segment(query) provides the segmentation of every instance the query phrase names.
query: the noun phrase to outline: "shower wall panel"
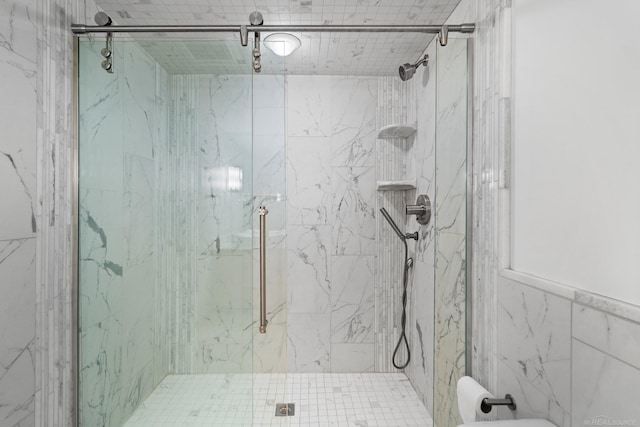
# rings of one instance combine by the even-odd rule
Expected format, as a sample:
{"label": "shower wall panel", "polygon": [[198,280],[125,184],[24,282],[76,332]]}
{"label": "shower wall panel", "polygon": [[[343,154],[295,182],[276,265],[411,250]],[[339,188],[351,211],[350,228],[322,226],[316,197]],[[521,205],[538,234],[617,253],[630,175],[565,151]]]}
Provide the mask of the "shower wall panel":
{"label": "shower wall panel", "polygon": [[2,116],[2,137],[0,141],[0,199],[2,203],[0,210],[0,314],[0,425],[35,425],[35,393],[39,389],[36,383],[36,302],[38,297],[36,282],[37,263],[36,224],[40,224],[37,187],[38,175],[36,150],[39,126],[36,116],[40,104],[37,90],[41,77],[37,70],[40,41],[37,37],[40,12],[37,7],[41,3],[34,0],[26,0],[18,2],[0,2],[0,37],[3,41],[3,47],[0,51],[0,94],[0,112]]}
{"label": "shower wall panel", "polygon": [[288,277],[288,363],[290,372],[365,372],[374,370],[374,301],[376,216],[375,209],[375,154],[377,78],[319,76],[288,76],[287,81],[287,240]]}
{"label": "shower wall panel", "polygon": [[115,74],[108,74],[99,69],[100,59],[97,44],[81,44],[81,73],[90,73],[93,77],[91,85],[86,78],[80,88],[80,131],[82,143],[80,150],[79,218],[80,224],[79,273],[82,286],[80,296],[80,373],[82,384],[80,399],[80,424],[85,425],[119,426],[166,374],[166,366],[161,363],[165,347],[157,339],[156,326],[162,313],[157,311],[154,302],[160,295],[156,284],[155,217],[156,213],[155,192],[157,159],[153,146],[156,130],[156,83],[157,63],[132,42],[114,45]]}

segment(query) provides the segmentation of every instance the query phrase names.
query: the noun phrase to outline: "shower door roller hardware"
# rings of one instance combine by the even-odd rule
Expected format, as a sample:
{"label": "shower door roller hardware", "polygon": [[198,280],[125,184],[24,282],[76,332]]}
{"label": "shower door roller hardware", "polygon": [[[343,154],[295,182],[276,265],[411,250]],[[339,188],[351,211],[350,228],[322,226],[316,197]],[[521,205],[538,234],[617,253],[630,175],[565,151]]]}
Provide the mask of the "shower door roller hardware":
{"label": "shower door roller hardware", "polygon": [[448,42],[448,38],[449,28],[447,25],[443,25],[439,33],[438,32],[438,37],[440,44],[442,47],[446,46]]}
{"label": "shower door roller hardware", "polygon": [[260,245],[259,249],[260,255],[260,322],[259,331],[261,334],[265,334],[267,325],[266,312],[266,215],[269,213],[265,206],[260,206],[258,211],[260,218]]}
{"label": "shower door roller hardware", "polygon": [[248,44],[248,30],[246,25],[241,25],[240,29],[241,45],[246,47]]}
{"label": "shower door roller hardware", "polygon": [[418,195],[415,205],[406,205],[406,215],[416,215],[416,220],[419,224],[423,225],[427,225],[429,223],[431,216],[431,204],[430,200],[427,195]]}

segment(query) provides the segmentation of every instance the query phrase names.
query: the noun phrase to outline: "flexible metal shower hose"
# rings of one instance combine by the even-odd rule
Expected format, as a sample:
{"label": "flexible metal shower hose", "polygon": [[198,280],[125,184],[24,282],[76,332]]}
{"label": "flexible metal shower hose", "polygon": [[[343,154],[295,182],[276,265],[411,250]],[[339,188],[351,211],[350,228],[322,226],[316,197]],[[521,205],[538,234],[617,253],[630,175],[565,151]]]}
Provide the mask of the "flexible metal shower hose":
{"label": "flexible metal shower hose", "polygon": [[[407,294],[408,272],[409,267],[408,252],[408,246],[405,239],[403,239],[405,250],[405,257],[403,273],[403,286],[402,305],[401,328],[401,334],[392,356],[392,364],[397,369],[403,369],[408,366],[410,359],[410,350],[406,335],[406,316]],[[404,340],[407,353],[407,357],[404,364],[400,364],[396,363],[396,357],[403,340]]]}

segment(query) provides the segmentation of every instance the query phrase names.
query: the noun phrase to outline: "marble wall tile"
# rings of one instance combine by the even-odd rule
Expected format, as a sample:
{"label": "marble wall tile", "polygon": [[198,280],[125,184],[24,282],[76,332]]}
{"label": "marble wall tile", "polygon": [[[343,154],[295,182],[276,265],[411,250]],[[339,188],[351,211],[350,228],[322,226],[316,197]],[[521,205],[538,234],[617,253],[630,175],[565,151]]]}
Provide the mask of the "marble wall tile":
{"label": "marble wall tile", "polygon": [[31,237],[35,235],[36,225],[33,204],[34,194],[33,189],[28,186],[34,180],[28,176],[30,165],[26,164],[28,159],[16,157],[29,154],[27,153],[16,152],[7,147],[0,146],[0,178],[4,184],[0,192],[0,197],[3,201],[3,208],[0,214],[0,220],[4,226],[0,232],[0,238],[6,240],[24,237]]}
{"label": "marble wall tile", "polygon": [[[355,367],[360,347],[352,351],[345,348],[341,354],[345,359],[340,361],[331,355],[331,343],[373,343],[373,318],[369,311],[374,307],[373,279],[375,274],[371,261],[375,253],[376,224],[375,219],[375,148],[377,79],[327,76],[287,76],[287,196],[288,314],[327,314],[330,321],[328,339],[324,340],[327,359],[321,363],[323,369],[330,370],[329,362],[341,364],[342,368]],[[296,341],[296,335],[289,334],[289,354],[295,353],[294,348],[304,344]],[[307,363],[291,362],[290,367],[303,366]]]}
{"label": "marble wall tile", "polygon": [[121,342],[122,354],[121,377],[121,405],[123,416],[128,417],[134,411],[153,390],[157,384],[153,374],[154,344],[154,331],[156,327],[156,316],[154,312],[154,300],[159,297],[155,292],[155,282],[149,279],[154,278],[155,265],[150,262],[126,268],[124,272],[124,283],[122,295],[122,312],[121,319],[122,331]]}
{"label": "marble wall tile", "polygon": [[125,263],[126,250],[123,230],[124,200],[122,191],[81,189],[79,196],[80,223],[86,225],[87,234],[80,235],[79,250],[81,260],[94,261],[115,275],[122,276],[122,270]]}
{"label": "marble wall tile", "polygon": [[[251,211],[252,205],[248,203],[253,181],[252,168],[252,129],[245,124],[252,122],[252,101],[250,76],[212,76],[193,79],[198,81],[188,83],[197,85],[197,93],[191,95],[197,98],[197,104],[184,107],[189,121],[194,121],[191,130],[199,145],[200,168],[201,175],[199,181],[201,188],[198,196],[199,204],[198,214],[200,227],[210,229],[201,233],[199,252],[215,250],[219,248],[250,248],[251,241],[238,239],[237,233],[251,229],[252,220]],[[184,80],[193,78],[187,75]]]}
{"label": "marble wall tile", "polygon": [[257,195],[267,195],[286,194],[286,174],[285,141],[286,137],[284,101],[285,97],[284,76],[254,76],[253,95],[253,159],[254,179],[253,192]]}
{"label": "marble wall tile", "polygon": [[499,284],[498,340],[498,394],[511,393],[518,402],[517,418],[551,416],[551,421],[562,427],[565,413],[571,412],[570,381],[571,359],[571,307],[569,301],[517,283],[501,277]]}
{"label": "marble wall tile", "polygon": [[286,186],[284,112],[281,108],[264,108],[260,109],[254,108],[254,131],[253,135],[254,179],[253,194],[258,195],[281,195],[286,194]]}
{"label": "marble wall tile", "polygon": [[206,318],[212,317],[217,310],[231,310],[235,308],[248,307],[250,302],[244,295],[244,289],[246,285],[240,273],[248,268],[246,256],[236,251],[226,251],[215,256],[201,257],[198,261],[198,306],[199,316]]}
{"label": "marble wall tile", "polygon": [[254,108],[278,108],[284,111],[286,95],[285,90],[285,77],[281,75],[253,75],[253,104]]}
{"label": "marble wall tile", "polygon": [[[82,286],[79,297],[80,323],[84,326],[93,325],[100,322],[115,313],[121,313],[123,281],[123,277],[113,272],[113,270],[93,260],[81,260],[79,264],[79,279]],[[82,234],[83,229],[79,230]]]}
{"label": "marble wall tile", "polygon": [[132,266],[151,263],[154,259],[155,231],[153,225],[155,218],[155,202],[154,198],[155,180],[155,165],[153,160],[142,157],[125,154],[124,159],[124,187],[123,202],[124,215],[123,220],[124,246],[126,251],[124,265]]}
{"label": "marble wall tile", "polygon": [[465,268],[466,256],[466,246],[465,235],[442,232],[437,232],[435,239],[435,319],[434,344],[436,351],[434,355],[434,421],[443,426],[459,425],[461,421],[457,408],[457,398],[456,389],[457,379],[465,375],[465,353],[466,347],[465,322],[466,272]]}
{"label": "marble wall tile", "polygon": [[331,365],[330,338],[330,314],[300,313],[288,313],[288,372],[330,372]]}
{"label": "marble wall tile", "polygon": [[[79,183],[83,188],[104,189],[119,191],[123,189],[124,165],[123,159],[124,147],[123,116],[124,112],[122,83],[123,69],[116,69],[112,75],[96,69],[104,58],[99,54],[103,46],[97,41],[88,40],[80,42],[79,69],[91,73],[92,79],[81,79],[79,83],[78,101],[79,121],[79,140],[83,142],[79,150]],[[123,63],[124,43],[118,43],[114,49],[114,62]]]}
{"label": "marble wall tile", "polygon": [[0,189],[0,198],[3,202],[3,207],[0,211],[0,241],[35,236],[36,230],[36,220],[35,216],[36,192],[36,88],[37,84],[36,71],[37,59],[36,36],[37,25],[36,2],[31,0],[3,2],[0,8],[0,73],[3,77],[0,83],[0,90],[5,101],[0,103],[0,114],[3,118],[3,137],[0,143],[0,178],[3,183]]}
{"label": "marble wall tile", "polygon": [[332,188],[331,147],[329,138],[301,138],[289,136],[287,140],[287,169],[286,173],[287,189],[287,223],[301,225],[325,225],[330,223],[332,195]]}
{"label": "marble wall tile", "polygon": [[572,309],[572,409],[572,425],[635,425],[640,419],[640,411],[637,407],[637,384],[640,379],[640,360],[638,356],[640,349],[640,324],[628,319],[618,317],[615,313],[619,311],[606,312],[574,303]]}
{"label": "marble wall tile", "polygon": [[[360,255],[356,256],[331,256],[331,343],[374,343],[373,325],[374,321],[374,293],[375,257],[370,255]],[[332,352],[332,362],[334,357]]]}
{"label": "marble wall tile", "polygon": [[35,238],[24,239],[0,241],[0,296],[0,368],[0,424],[9,426],[34,424],[35,400],[35,289],[33,285],[35,278]]}
{"label": "marble wall tile", "polygon": [[597,310],[574,303],[572,307],[572,336],[586,344],[598,349],[636,368],[640,370],[640,324]]}
{"label": "marble wall tile", "polygon": [[252,350],[243,344],[233,343],[222,343],[215,341],[209,341],[201,340],[197,351],[194,355],[199,361],[194,364],[194,371],[190,372],[218,373],[250,372],[252,365]]}
{"label": "marble wall tile", "polygon": [[361,78],[335,77],[332,79],[330,112],[331,116],[331,130],[332,166],[375,166],[375,141],[377,132],[376,125],[377,78]]}
{"label": "marble wall tile", "polygon": [[79,391],[79,425],[88,425],[120,426],[124,416],[122,409],[122,380],[121,376],[122,360],[121,346],[113,344],[119,342],[122,332],[121,322],[115,317],[111,316],[95,324],[85,328],[81,331],[79,339],[82,343],[80,350],[79,374],[82,387]]}
{"label": "marble wall tile", "polygon": [[235,251],[213,258],[206,258],[199,261],[198,290],[196,313],[198,320],[196,324],[198,341],[195,356],[197,360],[191,373],[247,372],[251,369],[252,305],[251,270],[252,257],[248,253]]}
{"label": "marble wall tile", "polygon": [[350,343],[333,343],[331,346],[331,373],[342,372],[352,373],[355,372],[374,372],[375,345],[372,343],[360,343],[356,344]]}
{"label": "marble wall tile", "polygon": [[594,425],[637,425],[640,420],[640,408],[638,404],[638,385],[640,381],[640,370],[606,353],[600,351],[574,338],[571,375],[572,379],[572,413],[571,418],[573,426]]}
{"label": "marble wall tile", "polygon": [[331,305],[331,264],[330,249],[331,231],[329,226],[287,226],[287,282],[288,296],[287,301],[289,313],[329,313]]}
{"label": "marble wall tile", "polygon": [[287,112],[287,136],[308,136],[327,137],[331,136],[331,102],[332,76],[288,76],[286,80]]}
{"label": "marble wall tile", "polygon": [[332,188],[333,192],[332,211],[332,254],[337,255],[366,254],[375,255],[376,219],[376,206],[375,202],[376,190],[375,167],[332,167]]}
{"label": "marble wall tile", "polygon": [[118,66],[122,68],[123,78],[121,84],[123,108],[123,123],[119,127],[123,132],[124,152],[152,160],[154,151],[153,142],[155,123],[155,105],[156,85],[155,76],[156,61],[135,43],[125,42],[115,45],[113,49],[122,49],[123,62]]}

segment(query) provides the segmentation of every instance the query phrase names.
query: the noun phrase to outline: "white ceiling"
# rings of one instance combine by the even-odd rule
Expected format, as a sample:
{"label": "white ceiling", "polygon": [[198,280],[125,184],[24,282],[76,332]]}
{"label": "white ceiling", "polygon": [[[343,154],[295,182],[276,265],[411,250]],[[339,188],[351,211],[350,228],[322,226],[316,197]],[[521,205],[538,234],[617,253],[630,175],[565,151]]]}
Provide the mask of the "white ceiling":
{"label": "white ceiling", "polygon": [[[204,0],[97,0],[97,4],[119,25],[158,25],[167,24],[234,25],[249,24],[248,15],[256,9],[263,14],[265,25],[299,25],[312,24],[357,25],[361,24],[380,25],[412,25],[443,24],[461,0]],[[277,58],[263,47],[263,73],[355,75],[396,75],[399,64],[416,61],[434,36],[420,33],[294,33],[302,40],[302,47],[284,60]],[[177,35],[172,35],[173,42],[156,42],[157,38],[146,34],[142,45],[169,73],[217,73],[250,72],[252,33],[249,47],[241,48],[238,34],[221,35],[210,33],[199,35],[200,39],[226,39],[234,42],[216,43],[210,52],[200,44],[195,47],[188,42],[176,42]],[[219,53],[220,61],[215,59]]]}

